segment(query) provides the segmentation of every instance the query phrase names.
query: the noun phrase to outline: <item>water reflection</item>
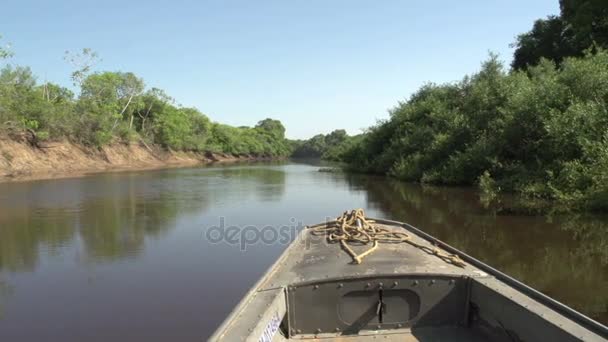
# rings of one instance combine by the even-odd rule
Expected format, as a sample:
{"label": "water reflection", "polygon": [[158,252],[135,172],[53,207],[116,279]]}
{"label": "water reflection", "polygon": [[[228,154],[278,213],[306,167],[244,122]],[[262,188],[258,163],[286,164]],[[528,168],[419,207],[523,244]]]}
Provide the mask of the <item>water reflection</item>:
{"label": "water reflection", "polygon": [[225,178],[238,183],[249,183],[255,186],[255,190],[256,200],[263,201],[279,201],[284,194],[286,174],[285,170],[280,167],[276,168],[268,167],[262,167],[251,166],[247,167],[243,167],[223,168],[210,174],[218,174]]}
{"label": "water reflection", "polygon": [[[8,184],[0,184],[0,313],[5,310],[4,318],[0,320],[0,340],[12,336],[34,339],[26,328],[33,324],[46,326],[39,331],[58,340],[85,338],[90,331],[99,331],[98,323],[112,328],[99,334],[111,340],[201,338],[209,335],[248,288],[276,258],[284,246],[255,245],[245,253],[224,244],[213,245],[203,241],[202,227],[218,224],[218,217],[225,216],[230,224],[277,225],[290,223],[290,217],[310,224],[350,208],[364,206],[369,214],[408,222],[603,322],[608,321],[608,218],[584,216],[554,217],[522,216],[498,214],[480,205],[478,194],[470,189],[427,187],[396,182],[380,177],[317,172],[316,166],[278,163],[102,174],[83,178]],[[77,320],[66,333],[55,328]],[[31,307],[37,307],[37,316],[31,317]],[[79,301],[66,308],[63,303]]]}
{"label": "water reflection", "polygon": [[[4,184],[0,201],[0,271],[33,271],[39,259],[40,250],[46,250],[50,253],[77,240],[81,241],[88,261],[105,261],[135,256],[143,250],[146,237],[158,237],[174,226],[173,222],[177,216],[204,212],[209,203],[251,196],[254,201],[279,201],[285,190],[285,171],[272,165],[198,169],[166,170],[121,174],[98,175],[92,178],[11,184]],[[48,182],[57,183],[51,186]]]}

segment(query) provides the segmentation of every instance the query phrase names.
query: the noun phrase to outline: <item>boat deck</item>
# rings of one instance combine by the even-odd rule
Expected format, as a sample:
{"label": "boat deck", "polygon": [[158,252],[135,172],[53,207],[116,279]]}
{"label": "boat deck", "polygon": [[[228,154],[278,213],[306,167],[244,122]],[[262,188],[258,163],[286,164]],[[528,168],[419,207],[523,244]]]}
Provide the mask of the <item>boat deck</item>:
{"label": "boat deck", "polygon": [[[215,341],[286,341],[290,340],[361,341],[381,340],[386,341],[527,341],[553,340],[560,341],[606,341],[606,328],[453,248],[408,225],[392,221],[376,220],[376,225],[392,231],[406,232],[420,248],[408,243],[380,243],[378,249],[364,258],[362,264],[354,264],[350,255],[337,243],[329,243],[326,238],[312,233],[315,226],[305,229],[248,294],[211,339]],[[432,253],[432,249],[437,246],[445,253],[455,253],[465,259],[464,267],[454,265]],[[352,247],[357,254],[364,252],[369,246],[362,245]]]}
{"label": "boat deck", "polygon": [[[262,284],[261,289],[266,290],[289,285],[341,279],[398,275],[441,275],[475,277],[488,277],[488,274],[471,265],[461,267],[450,264],[442,259],[408,243],[380,243],[378,249],[364,259],[361,264],[353,264],[351,256],[342,249],[339,243],[328,243],[325,237],[304,233],[289,248],[285,254],[285,258],[276,264],[270,277]],[[432,249],[434,246],[428,241],[414,234],[410,234],[414,242]],[[403,232],[403,228],[392,225],[382,224],[376,226],[393,231]],[[353,250],[357,253],[365,252],[370,246],[354,246]]]}

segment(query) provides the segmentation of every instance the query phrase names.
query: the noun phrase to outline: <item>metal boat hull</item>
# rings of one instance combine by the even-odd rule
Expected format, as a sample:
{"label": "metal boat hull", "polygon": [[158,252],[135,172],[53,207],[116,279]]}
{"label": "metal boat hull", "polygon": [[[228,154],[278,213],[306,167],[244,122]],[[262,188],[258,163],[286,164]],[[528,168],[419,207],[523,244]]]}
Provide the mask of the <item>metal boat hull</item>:
{"label": "metal boat hull", "polygon": [[[608,341],[608,328],[591,319],[409,225],[393,221],[374,219],[375,224],[387,229],[408,232],[416,243],[429,248],[417,248],[409,244],[397,243],[383,244],[360,264],[352,264],[350,256],[337,245],[311,233],[314,229],[331,223],[307,227],[249,292],[211,338],[210,341],[278,341],[316,339],[331,341],[366,341],[381,338],[385,341],[592,341]],[[451,264],[429,252],[435,248],[459,256],[467,265],[461,267]],[[359,250],[364,251],[366,246],[358,246]]]}

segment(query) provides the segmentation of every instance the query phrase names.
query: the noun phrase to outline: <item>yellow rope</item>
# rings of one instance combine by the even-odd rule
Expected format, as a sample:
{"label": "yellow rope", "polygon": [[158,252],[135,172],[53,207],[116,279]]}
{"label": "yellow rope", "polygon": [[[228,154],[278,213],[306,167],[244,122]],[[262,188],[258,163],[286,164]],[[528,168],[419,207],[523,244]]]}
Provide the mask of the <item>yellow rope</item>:
{"label": "yellow rope", "polygon": [[[340,216],[331,224],[324,226],[317,227],[312,229],[311,233],[315,235],[325,235],[330,243],[339,242],[342,247],[352,258],[354,263],[359,264],[363,261],[363,258],[371,254],[377,249],[380,242],[387,243],[399,243],[406,242],[428,253],[436,256],[447,262],[460,267],[465,267],[466,264],[458,255],[448,254],[436,247],[431,248],[427,246],[419,244],[413,241],[411,236],[404,232],[397,232],[373,225],[374,221],[366,219],[364,213],[363,209],[357,209],[350,212],[345,212]],[[373,244],[369,249],[360,254],[356,254],[348,244]]]}

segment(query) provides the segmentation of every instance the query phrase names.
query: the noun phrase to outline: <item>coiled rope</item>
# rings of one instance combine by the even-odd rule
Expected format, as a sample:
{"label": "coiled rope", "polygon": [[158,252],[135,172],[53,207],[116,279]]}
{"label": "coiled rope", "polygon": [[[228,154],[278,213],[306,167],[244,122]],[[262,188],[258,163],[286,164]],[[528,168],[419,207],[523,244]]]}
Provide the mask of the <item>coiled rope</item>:
{"label": "coiled rope", "polygon": [[[311,229],[311,233],[316,236],[325,235],[328,242],[332,243],[339,242],[344,250],[351,256],[355,264],[361,264],[364,258],[374,252],[378,247],[379,243],[408,243],[428,253],[436,256],[448,263],[461,267],[465,267],[466,263],[457,255],[453,254],[449,254],[434,246],[430,247],[416,243],[409,234],[402,232],[391,231],[385,228],[373,225],[374,221],[365,218],[363,209],[357,209],[350,212],[346,211],[333,222],[325,226],[316,227]],[[371,248],[360,254],[356,254],[349,244],[367,245],[371,243]]]}

